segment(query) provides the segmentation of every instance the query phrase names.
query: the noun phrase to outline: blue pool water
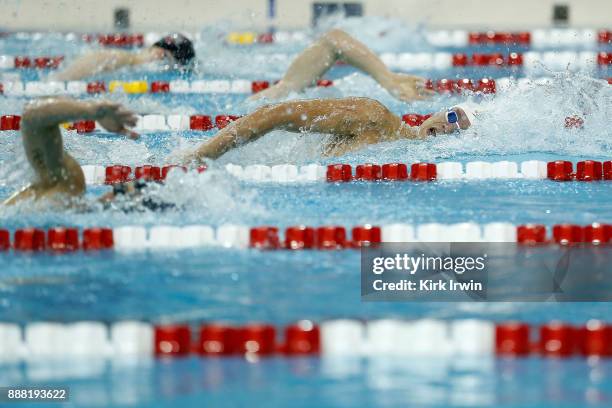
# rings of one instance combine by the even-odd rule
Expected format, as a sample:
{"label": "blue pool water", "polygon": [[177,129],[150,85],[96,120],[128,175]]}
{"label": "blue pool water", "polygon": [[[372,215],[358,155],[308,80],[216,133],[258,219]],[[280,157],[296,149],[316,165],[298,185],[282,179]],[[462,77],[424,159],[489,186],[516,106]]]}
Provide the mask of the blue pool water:
{"label": "blue pool water", "polygon": [[[585,223],[612,221],[612,190],[609,183],[556,183],[547,181],[503,180],[478,182],[309,184],[293,186],[239,182],[224,171],[224,164],[328,163],[338,161],[354,164],[370,162],[541,160],[611,159],[609,118],[612,114],[612,87],[597,80],[608,72],[549,74],[557,80],[551,85],[534,84],[475,101],[488,110],[481,122],[459,136],[379,144],[338,158],[320,157],[321,135],[297,135],[279,131],[223,157],[202,176],[174,174],[159,194],[183,207],[181,211],[129,214],[98,211],[83,213],[28,206],[0,210],[0,227],[9,228],[64,225],[87,226],[222,224],[226,223],[288,225],[421,223],[492,222]],[[281,325],[299,319],[409,317],[515,319],[536,323],[557,319],[580,323],[592,318],[612,320],[608,303],[553,304],[505,303],[486,304],[446,303],[364,303],[360,302],[359,255],[357,251],[277,253],[210,248],[194,251],[161,251],[128,254],[22,255],[0,253],[0,320],[13,322],[140,319],[152,321],[264,321]],[[322,406],[502,406],[507,407],[610,406],[612,399],[611,361],[562,360],[435,359],[312,359],[265,359],[253,364],[240,359],[216,360],[184,359],[133,364],[120,361],[41,362],[0,366],[0,385],[29,384],[69,384],[72,389],[72,406]],[[181,151],[211,137],[214,132],[149,132],[136,142],[99,132],[93,135],[65,134],[66,147],[83,164],[166,164]],[[202,69],[187,78],[277,79],[290,60],[251,63],[253,53],[297,52],[304,44],[259,46],[246,50],[221,46],[215,28],[204,32],[207,43],[199,46]],[[237,95],[146,95],[135,97],[115,94],[103,96],[120,101],[141,114],[246,113],[258,106]],[[408,104],[397,101],[368,78],[346,67],[336,67],[328,76],[337,80],[333,88],[310,89],[294,97],[371,96],[397,113],[438,111],[461,101],[459,97],[437,96],[429,101]],[[2,132],[0,139],[0,197],[4,197],[31,177],[17,132]],[[0,54],[75,54],[89,48],[63,41],[5,39],[0,44]],[[405,33],[391,23],[387,23],[395,35],[382,42],[366,32],[362,38],[379,51],[429,50],[416,37],[402,43],[393,39]],[[150,67],[138,71],[104,75],[99,79],[177,79],[177,75]],[[437,77],[524,75],[522,71],[457,70],[422,74]],[[20,113],[26,98],[0,98],[0,113]],[[574,114],[586,115],[584,130],[563,129],[564,117]],[[39,72],[7,72],[3,78],[37,79]],[[107,189],[93,186],[86,196],[90,201]]]}

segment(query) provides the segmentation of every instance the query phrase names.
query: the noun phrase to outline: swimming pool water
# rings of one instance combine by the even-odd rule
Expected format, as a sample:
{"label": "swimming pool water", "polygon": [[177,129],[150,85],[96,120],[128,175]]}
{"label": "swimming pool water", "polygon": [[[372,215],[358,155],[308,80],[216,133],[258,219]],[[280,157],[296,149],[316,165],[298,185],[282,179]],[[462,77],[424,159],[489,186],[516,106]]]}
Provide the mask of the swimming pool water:
{"label": "swimming pool water", "polygon": [[[271,224],[275,226],[337,224],[348,226],[360,224],[488,222],[587,223],[612,221],[612,190],[608,183],[561,183],[520,180],[452,181],[431,183],[373,183],[281,185],[238,182],[223,169],[224,164],[278,164],[443,161],[554,160],[610,159],[609,117],[612,113],[612,87],[594,79],[608,75],[605,71],[589,73],[550,73],[556,80],[550,85],[535,83],[476,101],[488,110],[482,121],[462,135],[380,144],[338,158],[320,157],[321,135],[297,135],[278,131],[219,160],[202,176],[174,174],[159,193],[184,208],[159,214],[98,211],[87,213],[24,206],[0,210],[0,226],[8,228],[63,225],[88,226],[222,224]],[[360,302],[359,251],[260,252],[210,248],[202,250],[32,256],[0,253],[0,320],[12,322],[141,319],[155,321],[264,321],[283,325],[297,319],[409,317],[514,319],[537,323],[557,319],[580,323],[591,318],[612,320],[607,303],[553,304],[505,303],[483,304],[451,303],[364,303]],[[186,359],[137,362],[114,361],[32,362],[0,367],[0,384],[71,384],[74,406],[322,406],[531,406],[609,406],[612,399],[611,362],[582,360],[418,359],[264,359],[253,364],[240,359],[216,360]],[[136,142],[99,132],[93,135],[64,134],[67,148],[82,164],[167,164],[180,151],[212,136],[215,132],[149,132]],[[201,49],[202,69],[187,78],[278,79],[290,61],[253,62],[252,53],[294,52],[304,44],[228,49],[213,41],[215,29]],[[146,95],[135,97],[113,94],[103,96],[120,101],[141,114],[247,113],[259,105],[236,95]],[[397,101],[368,78],[346,67],[335,67],[328,77],[338,79],[333,88],[311,89],[293,97],[371,96],[397,113],[438,111],[462,100],[458,97],[437,96],[431,100],[409,104]],[[0,136],[0,196],[4,197],[31,177],[17,132],[3,132]],[[0,53],[77,54],[88,46],[8,38],[0,43]],[[524,73],[499,70],[455,70],[422,74],[435,77],[497,77]],[[177,75],[150,67],[136,72],[105,75],[100,79],[176,79]],[[378,51],[425,50],[415,39],[400,45],[390,39],[377,45]],[[26,98],[0,98],[0,113],[20,113]],[[564,117],[575,114],[586,115],[584,130],[563,129]],[[3,78],[36,79],[39,72],[8,72]],[[107,189],[93,186],[86,196],[90,201]]]}

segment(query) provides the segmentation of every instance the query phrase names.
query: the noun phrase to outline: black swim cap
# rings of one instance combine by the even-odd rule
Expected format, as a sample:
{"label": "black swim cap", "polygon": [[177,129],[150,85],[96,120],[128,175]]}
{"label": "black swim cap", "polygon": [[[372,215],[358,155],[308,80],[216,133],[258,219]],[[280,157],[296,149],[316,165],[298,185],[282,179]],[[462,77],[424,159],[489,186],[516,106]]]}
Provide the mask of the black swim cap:
{"label": "black swim cap", "polygon": [[183,35],[176,33],[167,36],[152,45],[161,48],[170,52],[176,61],[181,65],[188,65],[195,56],[195,52],[191,41]]}

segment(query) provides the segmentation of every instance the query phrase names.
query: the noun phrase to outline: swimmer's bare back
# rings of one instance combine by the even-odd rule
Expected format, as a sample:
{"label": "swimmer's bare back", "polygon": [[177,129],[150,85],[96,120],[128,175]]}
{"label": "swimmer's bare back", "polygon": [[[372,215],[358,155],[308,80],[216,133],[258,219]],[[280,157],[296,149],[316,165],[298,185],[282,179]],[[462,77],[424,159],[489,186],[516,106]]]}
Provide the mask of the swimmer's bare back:
{"label": "swimmer's bare back", "polygon": [[326,148],[326,154],[338,155],[370,144],[406,138],[417,138],[417,131],[405,126],[401,119],[379,102],[368,98],[351,97],[339,99],[319,99],[291,101],[262,107],[232,123],[218,133],[209,141],[204,143],[183,159],[186,163],[200,161],[205,158],[216,159],[234,147],[251,142],[274,130],[282,130],[305,133],[309,132],[329,134],[334,136]]}
{"label": "swimmer's bare back", "polygon": [[132,127],[136,124],[136,118],[132,112],[128,111],[118,104],[104,101],[88,102],[58,97],[40,99],[28,104],[22,116],[21,129],[26,156],[35,173],[35,181],[15,193],[5,201],[3,205],[10,205],[26,199],[58,199],[79,196],[85,192],[85,179],[79,163],[64,150],[62,137],[59,125],[65,122],[82,119],[89,120],[96,120],[107,130],[125,135],[132,138],[136,138],[137,134],[127,129],[126,125]]}

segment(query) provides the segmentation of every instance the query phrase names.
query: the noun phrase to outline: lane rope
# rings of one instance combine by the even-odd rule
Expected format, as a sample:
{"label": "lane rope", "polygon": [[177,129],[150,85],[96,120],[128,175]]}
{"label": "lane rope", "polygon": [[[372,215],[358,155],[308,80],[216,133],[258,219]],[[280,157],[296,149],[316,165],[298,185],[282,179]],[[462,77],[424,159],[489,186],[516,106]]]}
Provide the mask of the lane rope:
{"label": "lane rope", "polygon": [[101,358],[128,357],[181,357],[189,355],[204,357],[223,357],[242,356],[249,360],[273,356],[373,356],[388,355],[399,356],[474,356],[525,357],[535,355],[552,358],[587,357],[612,357],[612,325],[599,320],[590,320],[580,326],[554,320],[541,325],[518,322],[495,322],[478,319],[460,319],[447,321],[431,319],[406,320],[391,318],[365,321],[352,319],[325,320],[319,323],[308,320],[301,320],[285,326],[262,323],[235,324],[216,322],[207,322],[197,325],[179,323],[167,324],[156,324],[140,321],[120,321],[109,324],[95,321],[83,321],[70,323],[42,322],[27,323],[23,326],[12,323],[0,323],[0,361],[14,362],[44,358],[95,357]]}
{"label": "lane rope", "polygon": [[481,225],[471,222],[454,224],[431,223],[416,225],[401,223],[389,224],[381,226],[368,224],[358,225],[348,229],[338,225],[309,226],[301,225],[286,227],[282,236],[281,228],[269,225],[250,227],[244,225],[226,224],[216,227],[204,225],[191,225],[183,226],[159,225],[148,228],[136,225],[128,225],[111,228],[103,227],[89,227],[81,230],[77,227],[21,228],[11,231],[0,228],[0,252],[29,253],[40,253],[44,252],[69,253],[109,250],[125,251],[140,250],[175,250],[214,247],[267,250],[341,250],[354,249],[386,242],[503,242],[537,246],[552,245],[574,245],[578,244],[609,245],[612,239],[612,224],[596,223],[584,226],[569,223],[555,225],[550,228],[540,224],[517,225],[500,222]]}
{"label": "lane rope", "polygon": [[[344,183],[349,182],[403,182],[407,181],[422,182],[430,181],[512,179],[539,180],[546,179],[559,182],[576,181],[580,182],[607,181],[612,180],[612,160],[605,161],[587,160],[577,162],[575,166],[573,162],[565,160],[547,162],[535,160],[519,162],[503,161],[495,162],[471,161],[464,164],[459,162],[413,163],[360,164],[355,166],[344,163],[324,165],[314,163],[300,166],[290,164],[268,165],[246,165],[228,164],[224,166],[225,171],[238,179],[251,182],[290,184],[316,182]],[[87,185],[109,185],[139,179],[150,181],[163,182],[170,172],[188,172],[187,167],[178,165],[157,166],[153,165],[131,166],[115,164],[110,166],[92,165],[82,165]],[[203,173],[208,169],[207,165],[202,165],[191,171]]]}

